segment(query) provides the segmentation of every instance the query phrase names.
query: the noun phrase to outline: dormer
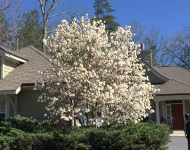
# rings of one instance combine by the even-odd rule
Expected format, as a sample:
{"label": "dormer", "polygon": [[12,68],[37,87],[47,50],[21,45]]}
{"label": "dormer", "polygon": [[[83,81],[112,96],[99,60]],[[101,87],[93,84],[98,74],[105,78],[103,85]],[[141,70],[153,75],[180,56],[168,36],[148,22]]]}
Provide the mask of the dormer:
{"label": "dormer", "polygon": [[1,47],[0,50],[0,78],[3,79],[5,77],[18,66],[26,62],[26,60],[8,52],[6,52],[11,50],[5,50],[5,49]]}

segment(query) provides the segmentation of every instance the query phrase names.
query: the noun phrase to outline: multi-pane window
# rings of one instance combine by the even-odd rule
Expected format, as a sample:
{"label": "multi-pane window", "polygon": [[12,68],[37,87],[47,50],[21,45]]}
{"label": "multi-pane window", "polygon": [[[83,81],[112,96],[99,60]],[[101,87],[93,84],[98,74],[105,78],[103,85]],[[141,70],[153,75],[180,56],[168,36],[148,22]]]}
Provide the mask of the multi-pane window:
{"label": "multi-pane window", "polygon": [[182,100],[169,100],[171,101],[166,101],[166,105],[167,104],[180,103],[182,103]]}
{"label": "multi-pane window", "polygon": [[0,100],[0,122],[5,120],[5,100],[1,99]]}

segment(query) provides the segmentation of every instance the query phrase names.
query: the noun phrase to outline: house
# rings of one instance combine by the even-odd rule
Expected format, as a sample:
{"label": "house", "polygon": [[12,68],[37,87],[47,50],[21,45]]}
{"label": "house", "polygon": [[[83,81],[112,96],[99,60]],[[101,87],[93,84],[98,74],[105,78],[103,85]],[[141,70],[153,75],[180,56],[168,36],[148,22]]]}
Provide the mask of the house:
{"label": "house", "polygon": [[31,117],[31,116],[39,120],[44,120],[44,113],[46,113],[45,106],[43,103],[36,102],[40,93],[39,91],[34,91],[33,88],[36,81],[41,79],[41,75],[37,72],[46,68],[48,68],[50,63],[48,57],[43,53],[31,46],[21,49],[17,51],[12,51],[2,46],[0,48],[0,85],[0,118],[7,118],[18,114],[22,116]]}
{"label": "house", "polygon": [[160,89],[161,90],[156,92],[153,100],[151,101],[153,109],[156,110],[154,114],[150,115],[151,119],[158,122],[159,123],[164,123],[164,122],[170,125],[175,130],[179,130],[184,128],[184,116],[186,113],[190,113],[190,70],[188,70],[175,66],[174,66],[152,67],[151,61],[152,62],[151,54],[150,50],[142,50],[140,55],[139,56],[147,69],[151,70],[150,71],[146,71],[146,75],[149,76],[149,79],[151,83],[156,89]]}
{"label": "house", "polygon": [[[2,46],[0,48],[0,90],[0,119],[9,117],[14,116],[18,114],[22,116],[31,117],[31,116],[39,120],[45,120],[44,115],[46,112],[45,108],[45,104],[37,102],[40,92],[33,90],[34,85],[37,80],[41,80],[42,76],[37,72],[49,67],[50,62],[47,56],[43,53],[31,46],[26,47],[16,51],[12,51]],[[150,81],[155,87],[161,90],[155,94],[154,98],[151,102],[152,106],[155,111],[151,116],[150,114],[150,119],[159,123],[166,122],[172,125],[173,129],[183,129],[184,117],[185,113],[190,113],[190,71],[184,69],[179,67],[173,66],[156,67],[152,67],[151,60],[151,52],[148,50],[142,50],[139,56],[147,69],[146,74],[149,78]]]}

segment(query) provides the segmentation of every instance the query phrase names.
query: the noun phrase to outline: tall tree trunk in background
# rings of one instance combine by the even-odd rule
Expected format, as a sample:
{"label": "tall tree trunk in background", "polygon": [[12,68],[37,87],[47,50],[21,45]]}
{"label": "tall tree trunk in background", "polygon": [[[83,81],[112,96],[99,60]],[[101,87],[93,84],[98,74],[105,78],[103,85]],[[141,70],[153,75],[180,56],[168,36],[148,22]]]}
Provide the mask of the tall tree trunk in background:
{"label": "tall tree trunk in background", "polygon": [[[43,38],[41,39],[46,39],[47,37],[47,26],[48,20],[46,20],[43,25]],[[42,42],[42,51],[45,52],[45,47],[43,41]]]}
{"label": "tall tree trunk in background", "polygon": [[[62,12],[56,12],[58,13],[54,12],[52,15],[53,10],[59,6],[61,6],[66,2],[63,0],[52,0],[50,3],[50,0],[38,0],[40,4],[41,11],[43,20],[43,39],[46,39],[47,38],[48,30],[47,32],[48,23],[50,18],[66,14],[74,14],[76,13],[62,11],[60,10]],[[45,52],[45,47],[42,41],[42,51]]]}

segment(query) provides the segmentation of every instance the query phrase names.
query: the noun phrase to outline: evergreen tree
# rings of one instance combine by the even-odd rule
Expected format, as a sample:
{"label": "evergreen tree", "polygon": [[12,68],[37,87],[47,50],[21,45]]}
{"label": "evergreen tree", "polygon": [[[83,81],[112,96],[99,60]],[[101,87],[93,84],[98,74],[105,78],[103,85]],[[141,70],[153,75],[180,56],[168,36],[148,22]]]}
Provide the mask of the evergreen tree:
{"label": "evergreen tree", "polygon": [[92,19],[92,21],[95,20],[100,20],[100,19],[104,21],[105,21],[106,29],[107,30],[111,32],[116,31],[117,27],[121,25],[113,20],[117,19],[116,18],[116,17],[110,14],[116,10],[112,9],[110,3],[109,4],[108,0],[95,0],[94,2],[95,18]]}
{"label": "evergreen tree", "polygon": [[40,20],[39,12],[36,10],[31,10],[24,14],[21,20],[21,29],[19,31],[19,38],[18,45],[19,43],[19,48],[25,47],[31,45],[41,50],[42,50],[42,26],[39,20]]}

